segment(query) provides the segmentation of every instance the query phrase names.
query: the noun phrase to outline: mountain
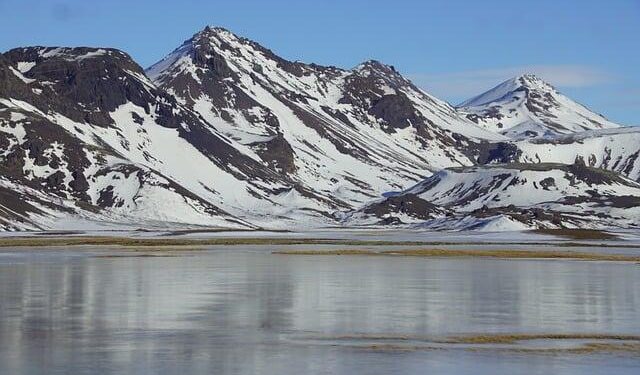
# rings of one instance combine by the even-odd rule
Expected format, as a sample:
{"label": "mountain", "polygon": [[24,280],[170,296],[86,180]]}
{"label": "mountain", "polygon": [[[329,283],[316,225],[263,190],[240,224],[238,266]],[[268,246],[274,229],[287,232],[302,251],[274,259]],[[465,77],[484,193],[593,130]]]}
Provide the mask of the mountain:
{"label": "mountain", "polygon": [[[15,230],[199,226],[249,229],[314,227],[371,224],[417,224],[433,228],[528,228],[538,226],[634,226],[636,184],[624,176],[640,181],[640,131],[595,121],[598,117],[532,77],[520,77],[511,84],[475,98],[459,109],[422,91],[391,66],[371,60],[349,69],[285,60],[263,46],[221,28],[206,27],[146,71],[122,51],[108,48],[25,47],[0,53],[0,230]],[[500,135],[481,114],[482,106],[508,112],[511,119],[524,115],[538,126],[541,137],[513,137],[519,125]],[[518,195],[544,197],[545,201],[521,201],[508,185],[496,190],[505,179],[535,181],[518,185]],[[582,131],[579,114],[608,129]]]}
{"label": "mountain", "polygon": [[238,147],[262,162],[317,192],[349,206],[362,204],[386,191],[400,189],[443,167],[472,165],[484,143],[505,138],[479,128],[460,116],[452,106],[425,93],[399,74],[394,67],[375,61],[367,61],[350,70],[288,61],[256,43],[236,35],[224,29],[208,27],[195,35],[163,60],[147,69],[147,74],[158,86],[175,96],[178,101],[205,119],[212,128],[238,143]]}
{"label": "mountain", "polygon": [[554,163],[571,164],[579,160],[589,166],[613,171],[640,182],[640,127],[621,127],[619,128],[603,129],[586,131],[544,138],[531,138],[508,142],[497,142],[490,145],[478,160],[479,164],[490,164],[515,162],[520,163]]}
{"label": "mountain", "polygon": [[404,191],[373,202],[362,208],[345,216],[343,220],[347,225],[406,223],[434,229],[483,229],[495,230],[508,229],[515,230],[545,227],[549,228],[568,227],[589,228],[640,227],[640,184],[610,171],[590,167],[578,162],[573,164],[511,164],[454,168],[443,170]]}
{"label": "mountain", "polygon": [[602,116],[593,112],[563,95],[550,85],[534,75],[526,74],[506,81],[488,91],[462,103],[457,107],[459,111],[472,121],[481,127],[516,139],[529,138],[542,138],[590,130],[616,128],[620,126],[607,120]]}
{"label": "mountain", "polygon": [[543,140],[530,140],[515,143],[521,151],[516,160],[522,162],[534,163],[543,162],[571,163],[578,159],[590,166],[614,171],[640,182],[640,127],[626,127],[620,128],[587,131],[579,133],[565,135]]}
{"label": "mountain", "polygon": [[[91,220],[125,222],[182,222],[216,226],[252,227],[247,223],[227,213],[210,197],[218,193],[201,183],[201,179],[224,179],[231,187],[235,176],[250,174],[252,179],[276,177],[263,171],[261,166],[228,145],[225,140],[210,133],[195,115],[186,110],[171,96],[157,89],[145,76],[143,70],[124,53],[114,49],[33,47],[12,50],[0,55],[0,143],[4,146],[0,165],[0,185],[3,190],[21,191],[20,205],[11,194],[3,194],[4,229],[34,229],[46,227],[71,215]],[[232,186],[239,190],[246,186]],[[199,179],[192,174],[197,170]]]}
{"label": "mountain", "polygon": [[[36,207],[18,210],[5,203],[4,229],[42,229],[74,218],[95,221],[183,224],[250,227],[265,225],[278,226],[334,223],[333,212],[354,208],[385,191],[398,190],[444,166],[472,164],[480,145],[497,136],[469,125],[449,105],[423,93],[388,66],[370,61],[351,71],[284,61],[256,44],[220,29],[206,28],[163,62],[171,69],[177,60],[204,65],[199,71],[207,84],[187,86],[193,94],[200,90],[209,94],[197,96],[198,103],[178,94],[179,81],[186,78],[179,74],[169,80],[166,72],[151,76],[158,82],[159,75],[175,86],[155,85],[126,53],[108,48],[68,48],[36,47],[15,49],[2,54],[0,102],[2,117],[2,143],[7,147],[0,165],[2,187],[22,189]],[[246,72],[246,62],[216,44],[221,36],[263,59],[258,62],[269,75]],[[358,113],[345,110],[349,100],[359,103]],[[309,82],[317,78],[314,90]]]}

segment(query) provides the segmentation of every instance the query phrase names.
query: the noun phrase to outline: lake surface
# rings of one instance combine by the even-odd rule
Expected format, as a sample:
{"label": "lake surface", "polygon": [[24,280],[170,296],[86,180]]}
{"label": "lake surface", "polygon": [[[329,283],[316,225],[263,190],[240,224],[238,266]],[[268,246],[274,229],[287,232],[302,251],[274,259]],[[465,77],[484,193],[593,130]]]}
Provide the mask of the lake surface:
{"label": "lake surface", "polygon": [[[273,248],[239,246],[191,252],[176,257],[129,257],[127,252],[90,248],[0,250],[0,374],[392,374],[640,374],[640,358],[634,353],[553,354],[523,353],[499,350],[433,349],[420,348],[426,338],[495,333],[640,334],[640,265],[629,263],[563,261],[350,256],[294,256],[270,254]],[[115,253],[124,257],[105,257]]]}

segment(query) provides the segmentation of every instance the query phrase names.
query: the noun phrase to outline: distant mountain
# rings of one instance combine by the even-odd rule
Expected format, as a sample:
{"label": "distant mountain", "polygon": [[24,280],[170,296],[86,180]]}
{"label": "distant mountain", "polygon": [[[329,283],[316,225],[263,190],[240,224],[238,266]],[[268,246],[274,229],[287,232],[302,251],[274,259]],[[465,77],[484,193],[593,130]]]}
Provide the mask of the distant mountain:
{"label": "distant mountain", "polygon": [[458,110],[469,119],[481,127],[516,139],[531,138],[551,137],[561,134],[567,134],[589,130],[599,129],[616,128],[621,126],[607,120],[602,116],[573,101],[560,93],[550,85],[534,75],[526,74],[506,81],[486,92],[464,102],[458,106]]}
{"label": "distant mountain", "polygon": [[567,163],[580,159],[589,166],[615,171],[640,182],[640,127],[626,127],[621,128],[587,131],[580,133],[562,136],[549,140],[521,142],[517,143],[518,147],[522,152],[518,159],[523,162],[542,162],[549,161]]}
{"label": "distant mountain", "polygon": [[373,202],[343,218],[347,225],[413,223],[425,228],[440,229],[471,229],[516,230],[543,227],[616,228],[640,227],[640,184],[610,171],[588,167],[579,162],[571,165],[561,164],[513,164],[454,168],[441,171],[404,191]]}
{"label": "distant mountain", "polygon": [[614,171],[640,182],[640,127],[623,127],[618,128],[585,131],[546,138],[533,138],[510,142],[501,142],[495,143],[484,152],[481,164],[490,164],[511,162],[526,163],[558,163],[571,164],[579,160],[589,166]]}
{"label": "distant mountain", "polygon": [[[149,228],[188,225],[241,228],[286,228],[365,224],[417,224],[435,228],[505,227],[568,226],[635,226],[636,184],[621,175],[640,181],[640,131],[634,128],[620,128],[578,105],[530,75],[515,79],[456,108],[422,91],[391,66],[369,60],[350,70],[285,60],[264,47],[221,28],[206,27],[146,72],[123,51],[106,48],[27,47],[11,50],[0,55],[0,229],[13,230],[117,226]],[[537,181],[517,184],[517,195],[545,198],[527,203],[507,195],[513,188],[497,190],[506,179]],[[551,178],[556,186],[539,187]],[[433,183],[438,189],[417,189]],[[594,183],[590,176],[603,176]]]}

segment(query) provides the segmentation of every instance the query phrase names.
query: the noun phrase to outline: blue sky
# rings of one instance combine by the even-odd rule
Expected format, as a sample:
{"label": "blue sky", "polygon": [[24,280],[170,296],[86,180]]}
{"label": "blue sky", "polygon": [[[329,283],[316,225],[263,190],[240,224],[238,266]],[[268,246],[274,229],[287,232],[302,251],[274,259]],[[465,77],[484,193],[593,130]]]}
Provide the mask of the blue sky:
{"label": "blue sky", "polygon": [[615,121],[625,124],[640,125],[640,0],[510,1],[396,1],[354,0],[344,1],[264,0],[190,1],[112,0],[108,1],[78,0],[0,0],[0,50],[29,45],[107,46],[126,50],[143,66],[151,65],[207,24],[223,26],[263,44],[285,58],[349,68],[364,60],[374,58],[393,65],[429,92],[454,104],[522,72],[535,72],[573,98]]}

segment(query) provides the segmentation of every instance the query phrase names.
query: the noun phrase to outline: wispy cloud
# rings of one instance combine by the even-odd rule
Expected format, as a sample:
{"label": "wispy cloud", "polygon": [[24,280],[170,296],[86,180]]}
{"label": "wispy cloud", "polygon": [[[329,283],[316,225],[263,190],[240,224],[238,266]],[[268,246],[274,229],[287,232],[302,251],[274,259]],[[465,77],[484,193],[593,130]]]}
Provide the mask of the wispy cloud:
{"label": "wispy cloud", "polygon": [[525,66],[443,73],[437,74],[410,74],[409,77],[420,87],[437,96],[454,101],[465,99],[481,93],[510,78],[526,73],[533,73],[553,85],[559,87],[589,87],[611,82],[615,79],[608,73],[592,67],[577,65],[532,65]]}

